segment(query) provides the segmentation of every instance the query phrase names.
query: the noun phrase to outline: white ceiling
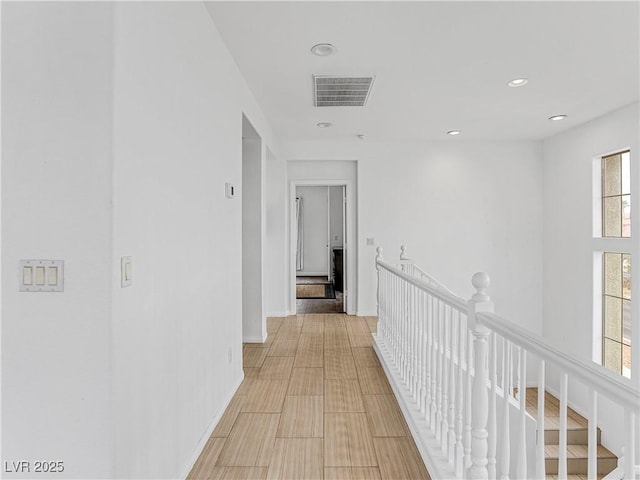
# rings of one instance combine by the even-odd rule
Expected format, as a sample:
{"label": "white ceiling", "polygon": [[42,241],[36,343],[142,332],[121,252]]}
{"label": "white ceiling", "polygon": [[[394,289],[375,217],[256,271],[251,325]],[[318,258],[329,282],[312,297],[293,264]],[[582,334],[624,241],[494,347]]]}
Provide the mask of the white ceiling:
{"label": "white ceiling", "polygon": [[[343,140],[362,133],[375,140],[443,139],[447,130],[462,130],[461,139],[542,139],[639,100],[640,70],[639,2],[318,2],[260,2],[212,2],[206,4],[240,69],[277,135],[284,141],[317,140]],[[367,107],[313,107],[312,74],[374,74],[376,78]],[[319,57],[310,54],[311,46],[323,42],[333,43],[339,51],[335,56]],[[520,88],[508,88],[505,83],[517,77],[529,78],[529,84]],[[560,122],[548,121],[549,115],[568,114],[569,118]],[[318,129],[317,122],[333,122],[333,128]]]}

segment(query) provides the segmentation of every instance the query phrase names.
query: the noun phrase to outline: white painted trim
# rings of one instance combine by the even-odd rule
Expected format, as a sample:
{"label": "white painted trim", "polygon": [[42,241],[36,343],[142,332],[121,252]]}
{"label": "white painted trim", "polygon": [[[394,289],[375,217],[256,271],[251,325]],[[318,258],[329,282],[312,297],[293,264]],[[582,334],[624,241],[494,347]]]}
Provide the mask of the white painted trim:
{"label": "white painted trim", "polygon": [[362,317],[377,317],[377,312],[375,311],[358,311],[356,314],[357,316]]}
{"label": "white painted trim", "polygon": [[269,312],[271,313],[267,313],[267,319],[270,318],[283,318],[288,316],[289,315],[285,312]]}
{"label": "white painted trim", "polygon": [[187,467],[179,477],[185,480],[202,453],[213,432],[220,421],[223,415],[244,379],[244,372],[242,371],[239,379],[231,390],[230,394],[227,398],[222,409],[214,417],[204,432],[194,450],[190,460],[187,464]]}
{"label": "white painted trim", "polygon": [[347,201],[347,235],[348,243],[343,246],[347,260],[345,267],[346,278],[345,291],[345,312],[350,315],[356,315],[357,262],[357,249],[358,243],[356,238],[357,212],[353,193],[354,189],[354,180],[291,180],[289,186],[289,250],[288,254],[289,262],[289,284],[288,288],[289,296],[289,312],[294,315],[296,311],[295,278],[296,274],[295,267],[296,224],[295,209],[296,186],[345,186]]}
{"label": "white painted trim", "polygon": [[243,343],[265,343],[267,339],[267,335],[266,334],[262,337],[255,336],[251,336],[243,337]]}
{"label": "white painted trim", "polygon": [[313,272],[306,271],[302,270],[304,271],[296,271],[296,276],[323,276],[328,277],[328,272],[317,272],[311,271]]}

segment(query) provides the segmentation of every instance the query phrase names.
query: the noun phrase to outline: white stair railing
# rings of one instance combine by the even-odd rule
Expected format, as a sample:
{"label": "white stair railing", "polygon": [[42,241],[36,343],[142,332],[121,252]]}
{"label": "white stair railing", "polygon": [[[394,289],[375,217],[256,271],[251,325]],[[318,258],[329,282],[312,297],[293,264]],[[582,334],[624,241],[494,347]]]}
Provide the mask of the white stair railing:
{"label": "white stair railing", "polygon": [[[384,261],[381,248],[377,249],[376,266],[378,274],[378,328],[374,338],[374,346],[397,397],[413,436],[432,478],[470,478],[474,479],[545,478],[544,413],[545,374],[552,370],[560,373],[560,429],[558,479],[567,477],[567,404],[569,380],[587,385],[591,390],[588,445],[588,479],[597,479],[596,403],[599,396],[605,396],[624,410],[625,453],[618,478],[633,479],[640,407],[640,393],[625,379],[595,364],[578,360],[551,346],[542,338],[494,314],[494,308],[487,292],[490,282],[487,273],[476,273],[471,280],[476,292],[469,301],[456,296],[409,260],[403,245],[399,265],[393,265]],[[526,412],[526,385],[538,385],[536,420]],[[537,380],[527,384],[527,363],[537,367]]]}

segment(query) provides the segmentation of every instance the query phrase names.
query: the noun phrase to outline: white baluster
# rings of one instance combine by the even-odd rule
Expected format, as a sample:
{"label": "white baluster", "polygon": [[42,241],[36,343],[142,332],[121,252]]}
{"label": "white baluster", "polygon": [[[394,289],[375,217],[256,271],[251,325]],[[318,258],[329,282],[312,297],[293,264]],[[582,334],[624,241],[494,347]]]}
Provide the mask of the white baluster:
{"label": "white baluster", "polygon": [[415,303],[416,315],[416,327],[417,329],[415,343],[416,341],[416,362],[417,366],[416,377],[416,402],[418,411],[422,411],[423,391],[423,377],[424,361],[423,356],[424,352],[423,343],[423,331],[424,325],[422,317],[423,312],[422,305],[423,292],[417,290],[416,293]]}
{"label": "white baluster", "polygon": [[438,299],[436,313],[437,337],[437,349],[438,353],[437,358],[437,370],[436,374],[437,382],[437,407],[436,430],[436,437],[440,442],[442,439],[442,422],[443,418],[442,413],[442,402],[443,360],[442,356],[443,344],[443,335],[442,308],[442,304]]}
{"label": "white baluster", "polygon": [[485,273],[476,273],[472,278],[472,282],[477,291],[469,302],[469,312],[468,317],[471,322],[474,346],[474,374],[472,394],[473,402],[471,419],[472,423],[471,457],[470,478],[475,479],[486,479],[488,475],[487,465],[488,461],[487,457],[488,447],[487,437],[488,403],[487,381],[488,377],[487,358],[487,342],[490,331],[477,322],[476,315],[477,311],[493,311],[493,306],[486,291],[490,283],[489,276]]}
{"label": "white baluster", "polygon": [[426,299],[427,303],[427,341],[428,359],[427,378],[426,382],[427,386],[427,400],[426,411],[427,421],[432,431],[433,431],[434,422],[433,407],[433,391],[434,353],[433,321],[432,308],[433,299],[429,294]]}
{"label": "white baluster", "polygon": [[376,251],[377,253],[375,266],[376,264],[377,280],[378,278],[376,295],[377,301],[377,309],[378,323],[378,327],[380,326],[381,312],[380,307],[382,303],[380,291],[381,279],[380,267],[378,262],[383,260],[382,249],[381,247],[377,247]]}
{"label": "white baluster", "polygon": [[453,312],[449,329],[450,334],[449,339],[449,393],[448,397],[449,401],[448,424],[448,446],[449,462],[451,466],[455,466],[455,444],[456,440],[455,433],[455,420],[456,398],[455,394],[456,382],[455,356],[457,343],[456,328],[459,323],[459,312],[456,310]]}
{"label": "white baluster", "polygon": [[472,417],[472,378],[473,344],[470,326],[469,317],[467,319],[468,324],[466,343],[466,372],[465,395],[464,436],[463,434],[464,450],[464,467],[467,472],[471,465],[471,461]]}
{"label": "white baluster", "polygon": [[562,480],[566,480],[567,476],[567,411],[568,389],[568,374],[564,373],[561,377],[560,405],[559,420],[559,447],[558,470],[558,478]]}
{"label": "white baluster", "polygon": [[520,398],[520,394],[522,390],[521,377],[522,350],[520,346],[516,346],[516,350],[517,366],[515,373],[516,373],[516,380],[515,384],[516,386],[516,393],[514,393],[514,396],[519,402]]}
{"label": "white baluster", "polygon": [[429,415],[427,405],[429,393],[428,389],[429,385],[429,376],[428,378],[429,367],[428,330],[427,311],[427,294],[423,292],[421,299],[421,311],[423,312],[422,325],[422,368],[422,392],[421,413],[426,419],[428,425]]}
{"label": "white baluster", "polygon": [[446,458],[448,455],[448,439],[447,437],[449,428],[448,419],[449,375],[448,348],[450,333],[450,325],[451,321],[450,314],[450,307],[447,305],[443,305],[443,338],[442,359],[443,363],[442,370],[442,381],[443,385],[442,392],[442,416],[443,414],[442,424],[441,447]]}
{"label": "white baluster", "polygon": [[489,398],[489,405],[487,429],[488,437],[487,470],[489,479],[496,479],[496,453],[497,431],[496,406],[497,388],[496,355],[496,336],[493,332],[490,337],[489,348],[489,377],[491,388],[491,392]]}
{"label": "white baluster", "polygon": [[413,333],[411,340],[413,343],[413,376],[412,380],[413,384],[413,398],[418,406],[420,403],[420,370],[421,366],[420,361],[420,333],[417,313],[418,309],[418,289],[413,286],[413,297],[410,304],[414,307],[411,316],[413,319]]}
{"label": "white baluster", "polygon": [[543,480],[546,478],[545,467],[545,390],[545,361],[540,359],[538,375],[538,396],[537,400],[538,404],[537,409],[537,434],[536,457],[536,475],[538,479]]}
{"label": "white baluster", "polygon": [[519,363],[519,391],[518,389],[519,399],[520,431],[519,438],[517,463],[516,467],[517,477],[521,479],[527,478],[526,433],[526,352],[524,348],[520,348]]}
{"label": "white baluster", "polygon": [[502,410],[502,429],[500,449],[500,476],[501,480],[509,480],[510,458],[510,393],[512,390],[511,382],[512,356],[512,349],[511,344],[506,338],[503,342],[503,399]]}
{"label": "white baluster", "polygon": [[455,426],[456,434],[455,463],[455,469],[456,477],[461,478],[463,474],[463,460],[464,452],[462,440],[463,434],[464,393],[464,383],[463,356],[465,351],[464,346],[467,331],[466,324],[466,319],[459,318],[458,337],[458,355],[456,397],[456,422]]}
{"label": "white baluster", "polygon": [[634,412],[625,406],[626,443],[626,449],[623,466],[624,466],[624,479],[634,479],[636,478],[634,470],[636,468],[635,461],[635,454],[636,450],[635,443],[636,418]]}
{"label": "white baluster", "polygon": [[597,391],[593,388],[590,392],[589,412],[588,425],[588,480],[594,480],[597,478]]}
{"label": "white baluster", "polygon": [[431,315],[431,353],[432,357],[431,366],[432,370],[431,375],[431,430],[436,435],[438,422],[437,417],[437,327],[436,304],[436,300],[434,297],[430,297],[431,307],[430,305]]}

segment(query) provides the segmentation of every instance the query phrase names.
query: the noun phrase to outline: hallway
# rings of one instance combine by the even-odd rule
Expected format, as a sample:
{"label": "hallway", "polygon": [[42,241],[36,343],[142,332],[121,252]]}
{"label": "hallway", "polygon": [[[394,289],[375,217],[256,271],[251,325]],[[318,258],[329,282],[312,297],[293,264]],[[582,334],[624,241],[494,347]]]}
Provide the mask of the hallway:
{"label": "hallway", "polygon": [[376,318],[347,316],[343,314],[306,314],[268,320],[268,341],[264,344],[244,344],[245,379],[232,400],[192,470],[188,479],[280,479],[373,480],[430,479],[371,345],[371,333],[376,329]]}

